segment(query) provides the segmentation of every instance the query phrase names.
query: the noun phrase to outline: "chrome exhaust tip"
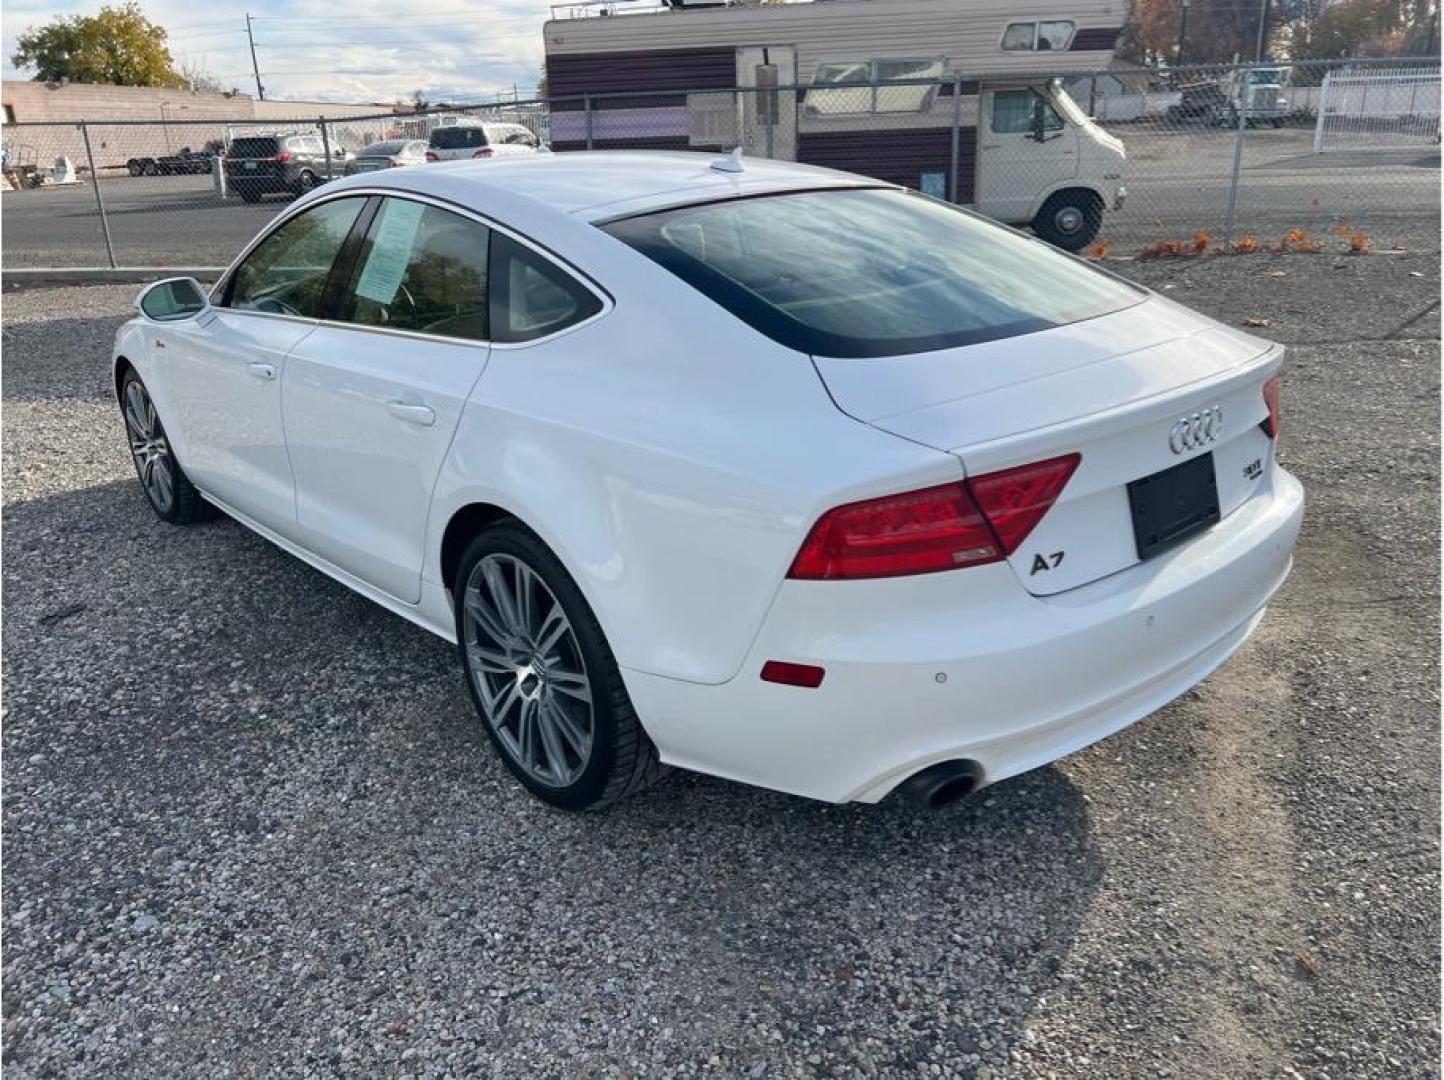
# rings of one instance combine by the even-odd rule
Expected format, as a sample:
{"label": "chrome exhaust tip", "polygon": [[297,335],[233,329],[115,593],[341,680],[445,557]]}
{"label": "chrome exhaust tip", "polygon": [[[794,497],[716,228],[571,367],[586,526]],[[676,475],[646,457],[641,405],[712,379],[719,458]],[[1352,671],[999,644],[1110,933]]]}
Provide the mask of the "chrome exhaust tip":
{"label": "chrome exhaust tip", "polygon": [[931,809],[939,809],[965,798],[980,787],[983,779],[983,771],[977,763],[965,760],[950,760],[937,763],[914,774],[902,782],[895,790],[909,800]]}

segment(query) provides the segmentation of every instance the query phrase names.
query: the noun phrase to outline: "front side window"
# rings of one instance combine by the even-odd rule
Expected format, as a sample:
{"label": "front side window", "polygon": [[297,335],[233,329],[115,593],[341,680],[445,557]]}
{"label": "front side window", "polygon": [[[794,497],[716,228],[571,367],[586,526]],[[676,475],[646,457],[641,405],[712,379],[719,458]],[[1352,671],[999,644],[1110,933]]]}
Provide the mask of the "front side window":
{"label": "front side window", "polygon": [[478,222],[430,205],[402,199],[387,198],[372,223],[362,243],[350,283],[341,302],[338,319],[351,323],[473,340],[487,339],[487,258],[490,230]]}
{"label": "front side window", "polygon": [[1142,301],[1146,293],[1051,248],[936,200],[891,189],[851,189],[743,198],[628,218],[605,225],[604,230],[649,257],[759,331],[798,351],[830,357],[892,356],[953,347],[1042,330],[1115,311]]}
{"label": "front side window", "polygon": [[321,317],[326,282],[339,251],[366,201],[365,196],[328,201],[291,218],[260,242],[236,270],[226,291],[225,307],[313,318]]}
{"label": "front side window", "polygon": [[1041,114],[1043,132],[1060,131],[1064,125],[1062,119],[1047,100],[1033,90],[994,91],[991,125],[993,132],[999,134],[1030,134],[1036,131],[1037,120]]}
{"label": "front side window", "polygon": [[500,233],[493,233],[491,261],[492,277],[492,339],[498,342],[523,342],[549,335],[590,317],[601,309],[601,303],[596,296],[559,267],[525,246]]}

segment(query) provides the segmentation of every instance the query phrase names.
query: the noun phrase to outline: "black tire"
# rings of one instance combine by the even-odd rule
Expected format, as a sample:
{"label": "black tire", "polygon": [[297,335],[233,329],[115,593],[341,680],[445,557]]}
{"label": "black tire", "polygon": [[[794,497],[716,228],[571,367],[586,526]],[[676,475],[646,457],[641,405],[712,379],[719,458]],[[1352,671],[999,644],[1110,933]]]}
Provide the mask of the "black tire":
{"label": "black tire", "polygon": [[142,167],[144,175],[152,176],[159,175],[160,168],[157,162],[151,159],[145,159],[142,163]]}
{"label": "black tire", "polygon": [[[163,426],[143,382],[134,370],[128,368],[122,379],[120,398],[122,419],[142,490],[156,515],[162,520],[174,525],[190,525],[207,517],[207,504],[189,480],[170,448]],[[140,454],[136,449],[138,435],[137,424],[150,430],[166,447],[164,455],[152,462],[152,477],[155,469],[165,469],[169,480],[169,497],[162,498],[156,484],[149,479]],[[141,409],[138,416],[132,416],[137,391],[150,412]]]}
{"label": "black tire", "polygon": [[1038,237],[1066,251],[1075,252],[1082,250],[1095,239],[1102,223],[1103,203],[1097,194],[1087,190],[1076,189],[1055,193],[1047,199],[1032,222],[1032,229]]}
{"label": "black tire", "polygon": [[319,183],[317,177],[309,170],[303,170],[300,174],[293,189],[296,195],[302,195],[314,189]]}
{"label": "black tire", "polygon": [[[631,704],[614,658],[593,612],[562,564],[534,533],[512,519],[486,527],[469,543],[459,563],[453,589],[458,647],[469,694],[495,749],[513,775],[538,798],[558,808],[577,811],[599,809],[651,786],[667,772]],[[469,645],[472,632],[465,614],[468,585],[483,558],[500,555],[521,563],[540,579],[565,614],[584,667],[591,698],[591,742],[589,755],[578,776],[564,787],[546,783],[515,758],[487,715]]]}
{"label": "black tire", "polygon": [[135,177],[142,175],[143,169],[141,162],[136,159],[130,159],[127,163],[126,168],[130,176]]}

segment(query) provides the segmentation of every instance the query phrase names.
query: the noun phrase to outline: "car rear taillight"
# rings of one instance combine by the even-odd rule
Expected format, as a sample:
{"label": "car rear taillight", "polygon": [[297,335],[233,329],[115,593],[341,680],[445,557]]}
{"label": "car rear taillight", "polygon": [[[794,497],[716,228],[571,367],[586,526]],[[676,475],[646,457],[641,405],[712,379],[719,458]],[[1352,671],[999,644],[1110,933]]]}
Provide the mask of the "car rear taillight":
{"label": "car rear taillight", "polygon": [[483,147],[476,150],[472,156],[474,159],[479,158],[486,158],[493,155],[493,149],[489,147]]}
{"label": "car rear taillight", "polygon": [[1268,416],[1259,426],[1270,439],[1277,439],[1281,429],[1279,396],[1280,382],[1280,376],[1274,376],[1265,382],[1263,389],[1263,396],[1268,409]]}
{"label": "car rear taillight", "polygon": [[438,162],[440,159],[438,155],[430,150],[425,151],[425,160],[428,162]]}
{"label": "car rear taillight", "polygon": [[1076,453],[1047,461],[991,473],[964,481],[844,505],[826,512],[813,526],[789,570],[789,577],[800,579],[861,579],[930,573],[997,562],[1011,554],[1047,512],[1078,465],[1081,456]]}
{"label": "car rear taillight", "polygon": [[290,162],[293,157],[291,152],[283,150],[275,154],[270,160],[275,163],[280,164],[284,164]]}
{"label": "car rear taillight", "polygon": [[1081,460],[1081,455],[1074,453],[1045,461],[984,474],[966,481],[975,502],[994,530],[1005,555],[1011,555],[1022,543],[1054,503]]}

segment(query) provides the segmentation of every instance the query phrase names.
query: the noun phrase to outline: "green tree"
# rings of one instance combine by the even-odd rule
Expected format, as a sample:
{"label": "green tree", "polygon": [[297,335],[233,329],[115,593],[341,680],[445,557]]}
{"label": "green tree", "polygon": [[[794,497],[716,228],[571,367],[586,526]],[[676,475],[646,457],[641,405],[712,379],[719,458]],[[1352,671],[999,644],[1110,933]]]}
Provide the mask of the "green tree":
{"label": "green tree", "polygon": [[166,30],[147,19],[133,1],[122,5],[104,7],[94,16],[77,15],[57,17],[47,24],[19,35],[11,60],[18,69],[35,69],[34,80],[51,82],[67,79],[73,82],[144,86],[181,87],[184,83],[166,44]]}

